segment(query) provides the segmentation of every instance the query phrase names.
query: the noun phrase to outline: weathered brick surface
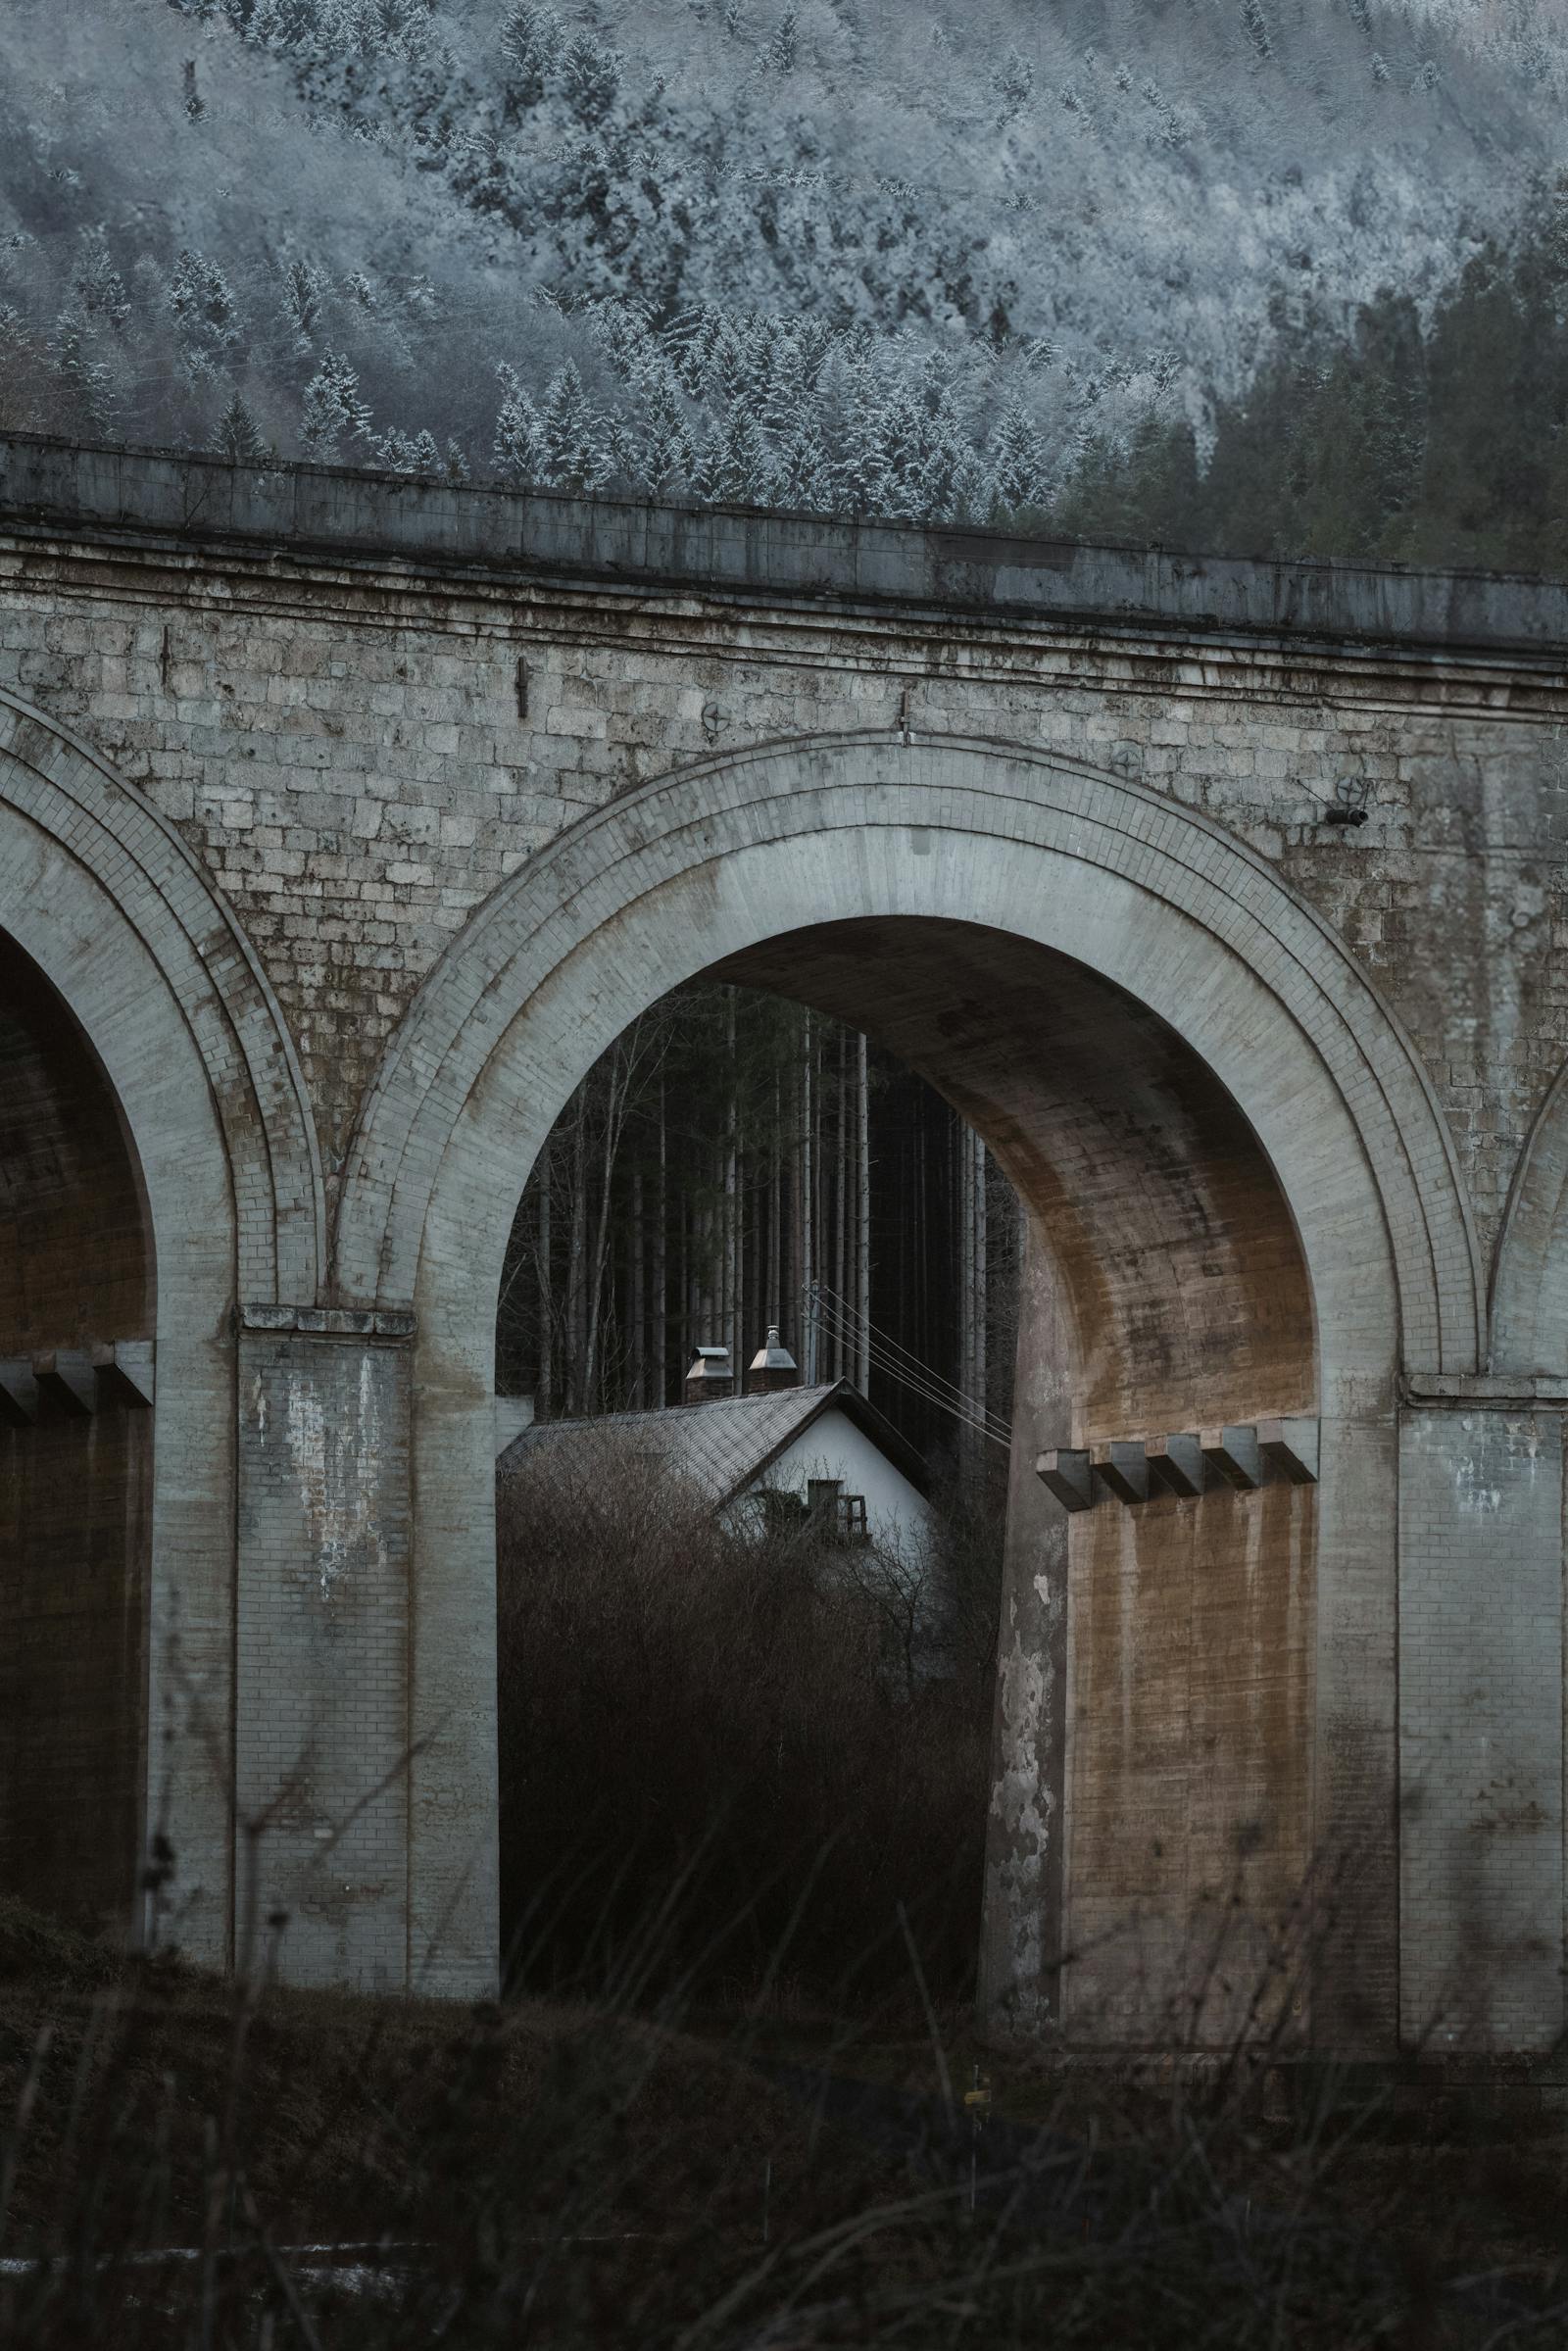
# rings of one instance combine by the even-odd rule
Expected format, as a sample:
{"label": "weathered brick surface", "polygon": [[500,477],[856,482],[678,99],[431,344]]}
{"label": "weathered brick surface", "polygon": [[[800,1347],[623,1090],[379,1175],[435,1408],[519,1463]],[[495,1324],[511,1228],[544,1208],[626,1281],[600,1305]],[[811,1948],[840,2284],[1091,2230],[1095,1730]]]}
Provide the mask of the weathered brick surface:
{"label": "weathered brick surface", "polygon": [[286,1916],[279,1961],[286,1976],[376,1989],[401,1987],[408,1979],[409,1350],[301,1333],[246,1334],[240,1340],[239,1536],[243,1565],[237,1612],[236,1798],[245,1840],[238,1891],[237,1935],[265,1949],[269,1917]]}
{"label": "weathered brick surface", "polygon": [[1562,1430],[1556,1414],[1450,1409],[1408,1414],[1402,1437],[1400,1619],[1401,1899],[1407,1928],[1402,2022],[1407,2040],[1439,2048],[1479,2041],[1519,2048],[1556,2046],[1562,2028],[1563,1896],[1563,1748]]}
{"label": "weathered brick surface", "polygon": [[[1142,782],[1214,818],[1261,854],[1331,921],[1414,1035],[1450,1122],[1490,1250],[1518,1151],[1568,1044],[1568,1006],[1553,963],[1567,925],[1568,767],[1558,731],[1568,707],[1555,675],[1499,680],[1495,655],[1376,661],[1338,649],[1186,644],[1097,627],[978,621],[962,610],[844,616],[681,595],[637,598],[523,579],[500,587],[460,575],[440,587],[370,563],[351,571],[308,562],[261,566],[213,551],[198,563],[57,542],[0,549],[0,682],[81,730],[177,824],[241,915],[285,1007],[305,1063],[329,1155],[341,1156],[363,1088],[411,995],[475,906],[574,817],[687,762],[782,737],[911,724],[923,740],[950,734],[1054,750]],[[1368,785],[1370,820],[1355,830],[1322,823],[1343,778]]]}

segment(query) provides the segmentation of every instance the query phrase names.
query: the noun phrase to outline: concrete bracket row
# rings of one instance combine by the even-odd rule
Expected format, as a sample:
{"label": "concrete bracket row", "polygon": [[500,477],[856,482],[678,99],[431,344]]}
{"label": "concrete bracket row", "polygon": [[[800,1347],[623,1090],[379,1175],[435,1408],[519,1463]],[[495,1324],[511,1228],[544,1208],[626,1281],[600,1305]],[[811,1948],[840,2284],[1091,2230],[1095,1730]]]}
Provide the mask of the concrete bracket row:
{"label": "concrete bracket row", "polygon": [[122,1340],[95,1344],[85,1348],[45,1350],[19,1357],[0,1358],[0,1425],[27,1426],[37,1419],[41,1405],[70,1417],[84,1417],[111,1407],[148,1409],[154,1401],[154,1341]]}
{"label": "concrete bracket row", "polygon": [[1038,1455],[1036,1473],[1068,1511],[1082,1511],[1108,1497],[1135,1506],[1165,1491],[1184,1497],[1200,1495],[1209,1485],[1247,1493],[1260,1488],[1271,1474],[1296,1484],[1314,1484],[1318,1479],[1320,1424],[1316,1418],[1278,1418],[1202,1430],[1099,1443],[1084,1448],[1051,1448]]}

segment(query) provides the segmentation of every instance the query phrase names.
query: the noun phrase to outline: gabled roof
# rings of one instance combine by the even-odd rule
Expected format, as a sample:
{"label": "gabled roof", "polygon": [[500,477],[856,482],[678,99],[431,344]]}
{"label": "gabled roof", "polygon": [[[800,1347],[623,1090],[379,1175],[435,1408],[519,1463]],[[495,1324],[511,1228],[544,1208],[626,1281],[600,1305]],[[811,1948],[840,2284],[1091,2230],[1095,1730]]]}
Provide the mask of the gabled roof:
{"label": "gabled roof", "polygon": [[918,1454],[848,1380],[647,1411],[532,1424],[502,1452],[497,1468],[509,1474],[549,1453],[586,1449],[608,1439],[624,1444],[630,1452],[651,1454],[705,1494],[716,1509],[754,1482],[785,1450],[830,1408],[838,1409],[874,1444],[923,1496],[927,1489],[926,1469]]}

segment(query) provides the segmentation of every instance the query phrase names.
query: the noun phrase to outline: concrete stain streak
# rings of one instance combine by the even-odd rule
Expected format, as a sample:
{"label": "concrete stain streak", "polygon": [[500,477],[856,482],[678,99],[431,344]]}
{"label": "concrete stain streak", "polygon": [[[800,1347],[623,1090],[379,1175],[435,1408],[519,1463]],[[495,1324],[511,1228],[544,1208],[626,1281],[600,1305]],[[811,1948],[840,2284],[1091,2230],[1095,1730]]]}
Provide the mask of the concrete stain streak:
{"label": "concrete stain streak", "polygon": [[312,1539],[322,1597],[331,1602],[339,1579],[358,1563],[378,1568],[384,1563],[376,1503],[381,1446],[380,1417],[370,1362],[365,1358],[360,1365],[356,1414],[346,1427],[336,1416],[329,1417],[319,1386],[310,1373],[294,1372],[288,1383],[287,1428],[290,1455],[298,1481],[303,1514]]}

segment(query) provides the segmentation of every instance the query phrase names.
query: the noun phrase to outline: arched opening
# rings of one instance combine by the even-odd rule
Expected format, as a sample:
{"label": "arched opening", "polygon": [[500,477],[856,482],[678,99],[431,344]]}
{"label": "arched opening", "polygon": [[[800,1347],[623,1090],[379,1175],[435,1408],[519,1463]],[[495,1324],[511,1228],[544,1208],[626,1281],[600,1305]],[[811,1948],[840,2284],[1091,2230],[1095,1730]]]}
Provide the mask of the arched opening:
{"label": "arched opening", "polygon": [[938,1997],[972,1997],[981,1900],[1020,1236],[1020,1204],[999,1166],[950,1104],[859,1031],[775,992],[700,978],[650,1006],[594,1065],[536,1156],[509,1241],[496,1336],[501,1913],[504,1948],[519,1982],[564,1984],[659,1930],[649,1965],[709,1998],[745,1999],[765,1984],[826,2012],[908,1990],[907,1932]]}
{"label": "arched opening", "polygon": [[985,1986],[990,2005],[1095,2039],[1227,2039],[1259,1991],[1314,1859],[1315,1485],[1261,1464],[1240,1485],[1201,1459],[1193,1490],[1089,1472],[1082,1509],[1065,1509],[1035,1474],[1042,1450],[1200,1445],[1217,1431],[1319,1415],[1317,1342],[1311,1285],[1290,1206],[1258,1139],[1215,1072],[1152,1009],[1061,952],[982,924],[888,916],[809,926],[767,938],[714,962],[709,976],[790,999],[867,1034],[945,1097],[993,1151],[1025,1209],[1031,1248],[1019,1317]]}
{"label": "arched opening", "polygon": [[0,1876],[11,1893],[95,1929],[125,1929],[133,1922],[145,1782],[147,1641],[152,1505],[153,1248],[140,1172],[111,1087],[82,1030],[56,990],[15,943],[0,933]]}
{"label": "arched opening", "polygon": [[[523,1174],[577,1081],[640,1010],[698,972],[732,967],[760,979],[769,941],[853,923],[955,925],[1061,959],[1062,1007],[1023,991],[1018,1051],[976,1052],[931,945],[900,955],[899,1005],[920,1003],[958,1102],[982,1112],[1067,1241],[1030,1276],[1044,1364],[1072,1362],[1069,1383],[1033,1368],[1019,1385],[1047,1449],[1173,1433],[1127,1424],[1158,1404],[1224,1446],[1225,1412],[1288,1415],[1310,1393],[1320,1425],[1319,1480],[1309,1494],[1204,1492],[1197,1562],[1231,1518],[1247,1599],[1279,1592],[1250,1534],[1279,1512],[1300,1529],[1315,1587],[1293,1705],[1303,1700],[1311,1851],[1356,1873],[1356,1909],[1319,1952],[1309,2010],[1313,2034],[1342,2052],[1390,2048],[1397,2018],[1397,1377],[1475,1369],[1479,1330],[1477,1247],[1449,1137],[1410,1041],[1344,947],[1267,863],[1168,796],[1027,746],[861,734],[761,747],[648,785],[572,827],[497,893],[427,980],[386,1056],[351,1152],[333,1252],[341,1295],[415,1314],[414,1540],[409,1905],[411,1950],[455,1989],[493,1983],[496,1910],[494,1841],[452,1826],[494,1818],[494,1332],[507,1238]],[[1023,2018],[1058,2015],[1061,1912],[1084,1914],[1077,1851],[1063,1871],[1063,1822],[1085,1817],[1066,1745],[1067,1627],[1049,1574],[1037,1590],[1024,1556],[1007,1602],[1001,1687],[1011,1741],[997,1809],[1004,1831],[987,1906],[988,1994]],[[1078,1559],[1114,1540],[1144,1579],[1180,1546],[1184,1497],[1109,1508],[1096,1489],[1054,1537]],[[1189,1919],[1188,1868],[1151,1835],[1143,1845]],[[1243,1678],[1229,1692],[1257,1739],[1271,1701]],[[1058,1121],[1044,1108],[1069,1053],[1078,1064]],[[1215,1783],[1194,1762],[1184,1794],[1201,1814]],[[1138,1929],[1156,1955],[1165,1932],[1145,1900]],[[973,970],[982,991],[1012,976],[988,955]],[[1114,1984],[1085,2003],[1119,2030]],[[1239,1814],[1238,1841],[1257,1852],[1257,1806]],[[1133,1965],[1122,2015],[1148,2011]]]}

